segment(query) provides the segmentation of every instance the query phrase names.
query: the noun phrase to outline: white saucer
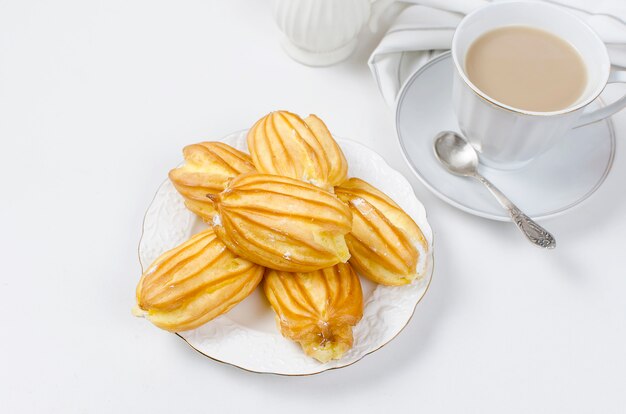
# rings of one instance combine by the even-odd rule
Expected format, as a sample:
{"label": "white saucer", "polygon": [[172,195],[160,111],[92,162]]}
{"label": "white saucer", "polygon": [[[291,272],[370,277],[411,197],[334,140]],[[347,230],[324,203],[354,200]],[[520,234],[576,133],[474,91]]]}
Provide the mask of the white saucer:
{"label": "white saucer", "polygon": [[[509,221],[509,217],[482,185],[473,179],[455,176],[447,172],[435,158],[432,145],[434,136],[441,130],[452,130],[459,131],[451,100],[453,64],[449,53],[445,53],[429,62],[409,78],[400,93],[396,107],[396,130],[403,154],[416,176],[436,195],[450,204],[469,213],[494,220]],[[612,165],[615,149],[615,140],[612,122],[608,119],[597,123],[575,129],[557,143],[555,147],[521,169],[513,171],[503,171],[481,166],[481,172],[505,193],[527,214],[536,219],[542,219],[562,214],[587,198],[596,191],[605,179]],[[592,107],[601,106],[599,102],[593,102]]]}

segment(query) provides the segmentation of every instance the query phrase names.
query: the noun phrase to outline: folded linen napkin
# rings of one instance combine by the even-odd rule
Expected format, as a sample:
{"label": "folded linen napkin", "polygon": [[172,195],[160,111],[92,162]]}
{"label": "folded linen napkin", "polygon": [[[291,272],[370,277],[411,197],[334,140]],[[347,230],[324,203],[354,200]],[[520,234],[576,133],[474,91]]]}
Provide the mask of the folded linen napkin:
{"label": "folded linen napkin", "polygon": [[[399,91],[405,80],[421,66],[435,56],[450,48],[454,30],[465,14],[489,3],[484,0],[401,0],[405,7],[395,18],[382,40],[370,57],[368,62],[383,97],[390,106],[394,105]],[[557,5],[574,14],[589,24],[606,44],[612,64],[626,68],[626,1],[620,0],[543,0]],[[387,0],[378,0],[379,4],[374,8],[373,21],[377,19],[393,1]]]}

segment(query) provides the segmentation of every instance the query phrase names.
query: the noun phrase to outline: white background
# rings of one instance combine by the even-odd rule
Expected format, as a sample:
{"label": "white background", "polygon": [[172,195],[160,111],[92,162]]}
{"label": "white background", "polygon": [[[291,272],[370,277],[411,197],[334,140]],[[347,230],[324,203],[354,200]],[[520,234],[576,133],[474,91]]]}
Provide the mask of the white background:
{"label": "white background", "polygon": [[[392,112],[384,105],[365,62],[380,36],[364,33],[358,50],[346,63],[318,70],[294,63],[282,51],[267,1],[160,1],[154,0],[0,1],[0,345],[0,413],[228,412],[232,411],[320,413],[346,411],[356,412],[617,413],[626,411],[626,146],[626,113],[615,117],[619,151],[607,181],[592,198],[566,215],[543,223],[558,237],[559,247],[550,253],[528,245],[511,224],[492,222],[457,211],[434,197],[409,173],[396,142]],[[180,339],[131,316],[135,285],[141,273],[136,253],[144,211],[169,169],[181,161],[181,148],[187,143],[213,139],[246,127],[274,108],[321,115],[335,134],[356,139],[378,151],[390,164],[408,176],[420,200],[425,204],[435,236],[436,267],[431,287],[405,331],[387,346],[351,367],[310,377],[292,378],[253,374],[211,361],[186,346]],[[608,98],[616,98],[620,89],[611,89]]]}

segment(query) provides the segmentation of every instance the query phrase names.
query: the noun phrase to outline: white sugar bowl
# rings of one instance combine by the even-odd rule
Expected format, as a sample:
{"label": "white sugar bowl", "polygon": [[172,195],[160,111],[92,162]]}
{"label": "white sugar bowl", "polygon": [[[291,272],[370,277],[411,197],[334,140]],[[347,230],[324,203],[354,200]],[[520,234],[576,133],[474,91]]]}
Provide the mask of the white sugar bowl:
{"label": "white sugar bowl", "polygon": [[370,0],[273,0],[273,13],[278,26],[284,35],[282,44],[287,54],[295,60],[306,65],[315,66],[325,66],[335,64],[349,57],[356,47],[358,35],[370,16]]}

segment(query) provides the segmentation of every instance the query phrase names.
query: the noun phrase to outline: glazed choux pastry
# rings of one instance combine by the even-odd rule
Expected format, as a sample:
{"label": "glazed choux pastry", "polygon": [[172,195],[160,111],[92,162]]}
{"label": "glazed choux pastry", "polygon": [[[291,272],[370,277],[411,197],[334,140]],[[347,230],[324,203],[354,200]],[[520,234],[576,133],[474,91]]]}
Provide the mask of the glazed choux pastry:
{"label": "glazed choux pastry", "polygon": [[258,264],[278,270],[306,272],[328,267],[348,260],[349,254],[344,235],[351,230],[352,224],[350,208],[333,194],[315,186],[292,178],[256,173],[248,173],[237,177],[231,181],[223,192],[211,197],[217,212],[211,223],[218,237],[236,254]]}
{"label": "glazed choux pastry", "polygon": [[144,316],[156,326],[169,331],[181,331],[193,329],[226,312],[249,295],[262,280],[264,268],[237,256],[228,250],[224,244],[216,237],[213,229],[207,229],[175,248],[163,254],[148,267],[141,277],[136,290],[137,307],[135,313],[139,316]]}
{"label": "glazed choux pastry", "polygon": [[314,115],[310,115],[304,120],[297,115],[286,111],[276,111],[267,115],[256,122],[247,135],[247,143],[254,164],[258,172],[284,176],[304,181],[328,190],[346,180],[348,168],[346,158],[324,123]]}
{"label": "glazed choux pastry", "polygon": [[213,218],[214,210],[212,205],[206,198],[207,194],[215,194],[223,191],[229,180],[242,173],[255,171],[250,156],[226,144],[219,142],[203,142],[187,146],[183,150],[185,163],[181,166],[170,171],[169,178],[180,194],[184,197],[187,208],[205,220]]}
{"label": "glazed choux pastry", "polygon": [[267,269],[263,286],[267,298],[276,314],[277,323],[283,336],[299,343],[306,354],[322,362],[341,358],[353,345],[352,327],[361,319],[363,312],[363,298],[359,278],[349,264],[340,263],[332,267],[306,273],[291,273]]}
{"label": "glazed choux pastry", "polygon": [[358,273],[377,283],[385,285],[405,285],[422,276],[426,268],[428,244],[421,230],[413,220],[389,197],[363,180],[356,178],[351,178],[335,189],[337,196],[349,206],[353,214],[353,228],[346,238],[351,255],[350,263]]}

